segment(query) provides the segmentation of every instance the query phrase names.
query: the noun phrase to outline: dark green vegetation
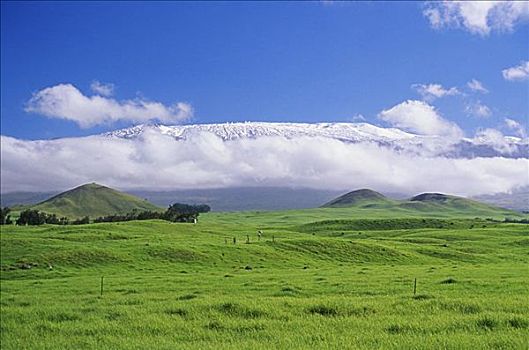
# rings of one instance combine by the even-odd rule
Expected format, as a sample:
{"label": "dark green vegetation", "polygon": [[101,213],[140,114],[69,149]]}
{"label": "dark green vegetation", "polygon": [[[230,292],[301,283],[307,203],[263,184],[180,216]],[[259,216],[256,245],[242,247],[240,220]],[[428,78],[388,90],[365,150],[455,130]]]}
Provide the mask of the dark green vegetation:
{"label": "dark green vegetation", "polygon": [[11,210],[9,207],[3,207],[5,208],[0,207],[0,225],[8,225],[13,223],[12,219],[10,214]]}
{"label": "dark green vegetation", "polygon": [[[272,212],[206,213],[197,224],[177,224],[154,220],[72,226],[1,227],[1,349],[47,348],[139,349],[307,348],[421,348],[526,349],[529,339],[529,226],[518,223],[502,223],[452,211],[428,212],[418,218],[417,211],[406,208],[369,210],[353,207]],[[104,292],[100,295],[100,277],[104,275]],[[417,277],[417,294],[413,294],[413,279]],[[263,231],[260,241],[257,235],[258,229]]]}
{"label": "dark green vegetation", "polygon": [[31,207],[33,209],[62,217],[77,218],[86,216],[95,217],[119,214],[127,214],[134,210],[143,211],[161,211],[162,209],[146,201],[131,195],[97,184],[93,183],[83,185],[62,193]]}

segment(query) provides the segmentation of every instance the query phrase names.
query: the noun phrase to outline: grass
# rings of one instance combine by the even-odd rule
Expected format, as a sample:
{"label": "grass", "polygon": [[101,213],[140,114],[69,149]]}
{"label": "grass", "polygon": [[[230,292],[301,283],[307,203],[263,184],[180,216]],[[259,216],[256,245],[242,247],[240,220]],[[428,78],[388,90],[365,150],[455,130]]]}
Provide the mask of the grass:
{"label": "grass", "polygon": [[[161,221],[92,224],[72,227],[1,227],[1,320],[0,324],[2,349],[49,349],[53,348],[126,349],[158,348],[162,349],[315,348],[433,348],[526,349],[529,342],[528,256],[529,225],[508,224],[444,213],[417,218],[413,212],[340,208],[276,212],[209,213],[201,216],[198,224],[174,224]],[[100,277],[104,275],[104,293],[100,295]],[[413,279],[417,277],[417,294],[413,295]],[[257,240],[257,230],[263,230],[261,241]]]}

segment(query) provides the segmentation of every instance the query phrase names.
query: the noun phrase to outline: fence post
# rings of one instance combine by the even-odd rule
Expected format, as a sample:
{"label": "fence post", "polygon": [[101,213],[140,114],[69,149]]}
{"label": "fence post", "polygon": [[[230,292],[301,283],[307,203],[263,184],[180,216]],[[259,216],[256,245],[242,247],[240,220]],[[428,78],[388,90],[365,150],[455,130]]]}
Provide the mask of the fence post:
{"label": "fence post", "polygon": [[417,280],[417,278],[414,278],[414,287],[413,294],[416,295]]}

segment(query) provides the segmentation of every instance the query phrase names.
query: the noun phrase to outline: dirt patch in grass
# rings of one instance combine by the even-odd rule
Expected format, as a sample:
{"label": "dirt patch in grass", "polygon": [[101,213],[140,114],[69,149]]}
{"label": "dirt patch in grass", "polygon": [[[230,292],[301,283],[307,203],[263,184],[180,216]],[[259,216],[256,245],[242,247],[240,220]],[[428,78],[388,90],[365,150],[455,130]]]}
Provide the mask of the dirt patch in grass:
{"label": "dirt patch in grass", "polygon": [[385,331],[390,334],[401,334],[408,333],[413,331],[412,327],[405,325],[393,324],[386,328]]}
{"label": "dirt patch in grass", "polygon": [[469,303],[461,302],[442,302],[444,303],[440,303],[439,307],[444,310],[451,311],[463,314],[475,314],[481,312],[481,308],[477,305]]}
{"label": "dirt patch in grass", "polygon": [[175,316],[184,317],[184,318],[188,316],[188,311],[184,309],[180,308],[169,308],[164,311],[164,313],[171,316]]}
{"label": "dirt patch in grass", "polygon": [[185,300],[190,300],[194,299],[198,297],[196,294],[185,294],[176,298],[178,299],[176,300],[187,301]]}
{"label": "dirt patch in grass", "polygon": [[451,278],[448,278],[440,282],[442,284],[453,284],[458,282],[453,278],[449,277]]}
{"label": "dirt patch in grass", "polygon": [[61,312],[54,314],[47,317],[48,320],[52,322],[59,323],[66,322],[70,322],[79,320],[82,318],[78,315],[73,313],[62,312]]}
{"label": "dirt patch in grass", "polygon": [[485,330],[493,330],[499,326],[499,322],[496,320],[492,318],[488,317],[484,317],[476,321],[476,323],[477,327],[482,329]]}
{"label": "dirt patch in grass", "polygon": [[514,317],[508,320],[509,327],[520,329],[525,329],[529,328],[529,320],[521,318],[522,317]]}
{"label": "dirt patch in grass", "polygon": [[246,306],[231,302],[227,302],[216,306],[216,310],[228,316],[235,317],[239,317],[249,319],[257,318],[261,317],[265,315],[263,311],[251,308]]}
{"label": "dirt patch in grass", "polygon": [[203,327],[210,330],[219,331],[226,329],[227,328],[218,321],[214,320],[214,321],[209,322]]}
{"label": "dirt patch in grass", "polygon": [[340,312],[339,311],[336,307],[324,305],[316,305],[309,307],[306,311],[311,314],[316,314],[327,317],[334,317],[339,316]]}

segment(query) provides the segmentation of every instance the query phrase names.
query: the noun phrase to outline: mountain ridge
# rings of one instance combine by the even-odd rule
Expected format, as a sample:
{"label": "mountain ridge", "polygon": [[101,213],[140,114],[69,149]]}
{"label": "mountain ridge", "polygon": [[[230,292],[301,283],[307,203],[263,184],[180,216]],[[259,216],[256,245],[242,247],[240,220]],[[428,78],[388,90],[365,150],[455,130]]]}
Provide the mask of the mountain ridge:
{"label": "mountain ridge", "polygon": [[395,128],[385,128],[366,123],[329,122],[325,123],[309,123],[235,122],[233,123],[201,124],[178,125],[142,124],[101,134],[99,136],[103,137],[127,139],[133,140],[149,133],[159,134],[171,137],[178,141],[187,140],[203,133],[213,134],[226,142],[244,139],[255,139],[263,137],[283,137],[289,139],[300,137],[319,137],[332,139],[347,143],[369,143],[399,151],[415,154],[425,154],[433,156],[444,156],[450,158],[460,158],[491,157],[500,156],[508,158],[527,158],[529,154],[529,138],[521,138],[513,136],[503,136],[501,140],[489,139],[483,135],[479,135],[473,138],[449,139],[440,136],[415,134]]}

